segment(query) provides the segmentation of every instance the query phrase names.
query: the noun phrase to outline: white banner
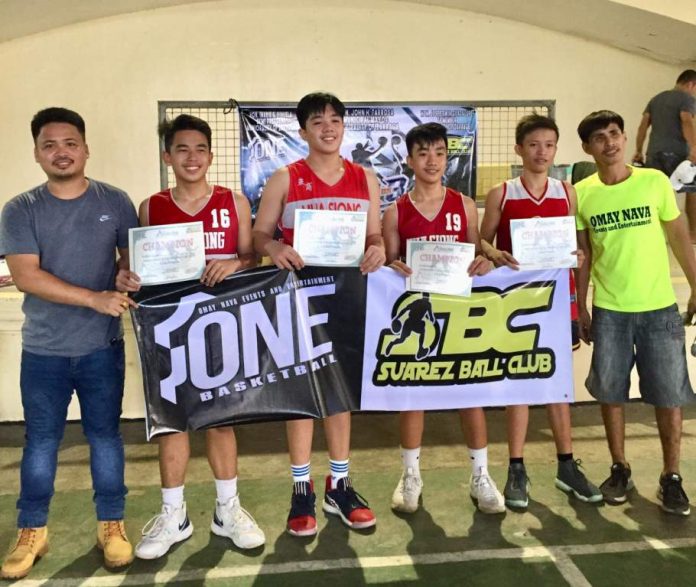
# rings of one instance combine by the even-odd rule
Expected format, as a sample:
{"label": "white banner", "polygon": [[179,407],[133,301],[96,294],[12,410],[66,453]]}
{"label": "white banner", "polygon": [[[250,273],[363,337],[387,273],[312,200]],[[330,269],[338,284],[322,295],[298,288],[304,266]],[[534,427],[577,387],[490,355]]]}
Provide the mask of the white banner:
{"label": "white banner", "polygon": [[383,270],[370,275],[368,283],[365,329],[365,352],[363,362],[361,410],[420,410],[572,402],[574,397],[572,363],[569,282],[568,270],[520,271],[500,267],[483,277],[474,277],[471,297],[467,298],[405,291],[405,279],[391,270]]}

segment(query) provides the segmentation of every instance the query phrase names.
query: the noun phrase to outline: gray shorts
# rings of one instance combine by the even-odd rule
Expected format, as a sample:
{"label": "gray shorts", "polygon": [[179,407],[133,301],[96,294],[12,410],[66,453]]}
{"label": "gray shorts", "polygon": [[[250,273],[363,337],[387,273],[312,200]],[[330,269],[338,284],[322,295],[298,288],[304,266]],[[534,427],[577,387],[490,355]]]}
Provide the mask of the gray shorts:
{"label": "gray shorts", "polygon": [[657,169],[661,171],[668,177],[672,174],[678,165],[687,158],[686,155],[683,156],[679,154],[671,152],[655,152],[657,153],[647,154],[646,159],[646,167]]}
{"label": "gray shorts", "polygon": [[634,363],[638,369],[640,395],[644,401],[657,407],[678,407],[694,401],[695,397],[689,380],[686,362],[684,325],[676,304],[667,308],[644,312],[620,312],[593,307],[591,332],[593,349],[590,372],[586,380],[586,387],[593,397],[603,403],[623,403],[629,400],[630,374]]}

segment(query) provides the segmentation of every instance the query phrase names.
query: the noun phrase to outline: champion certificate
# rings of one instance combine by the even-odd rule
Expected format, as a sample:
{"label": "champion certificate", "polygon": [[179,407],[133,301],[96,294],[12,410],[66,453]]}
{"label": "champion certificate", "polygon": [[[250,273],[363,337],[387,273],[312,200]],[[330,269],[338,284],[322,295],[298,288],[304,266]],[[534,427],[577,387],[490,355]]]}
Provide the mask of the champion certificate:
{"label": "champion certificate", "polygon": [[199,221],[188,223],[160,225],[135,228],[129,230],[129,249],[130,269],[139,276],[142,285],[156,285],[198,279],[205,271],[205,248],[203,223]]}
{"label": "champion certificate", "polygon": [[572,254],[577,248],[575,219],[571,216],[559,217],[516,219],[510,221],[510,229],[513,255],[520,265],[520,269],[527,270],[569,268],[577,268],[577,255]]}
{"label": "champion certificate", "polygon": [[307,265],[314,266],[330,266],[334,267],[349,266],[359,266],[365,247],[367,212],[359,212],[335,211],[307,209],[296,209],[294,219],[294,247]]}
{"label": "champion certificate", "polygon": [[472,279],[468,274],[468,268],[475,258],[475,247],[472,243],[439,242],[408,239],[406,245],[406,263],[413,271],[412,275],[407,278],[407,290],[418,291],[467,297],[471,295]]}

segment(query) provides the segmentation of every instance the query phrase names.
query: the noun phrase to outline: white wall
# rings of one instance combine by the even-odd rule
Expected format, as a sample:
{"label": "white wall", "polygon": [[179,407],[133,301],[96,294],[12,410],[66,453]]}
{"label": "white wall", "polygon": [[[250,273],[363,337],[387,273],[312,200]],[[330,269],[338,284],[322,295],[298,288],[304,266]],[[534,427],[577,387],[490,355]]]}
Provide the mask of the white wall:
{"label": "white wall", "polygon": [[143,12],[79,24],[0,44],[0,108],[4,140],[0,141],[1,202],[44,179],[32,158],[28,123],[34,112],[48,105],[64,105],[78,110],[86,118],[92,157],[87,168],[91,175],[125,188],[137,202],[159,187],[156,136],[157,100],[181,99],[188,100],[296,100],[312,89],[325,88],[345,100],[475,100],[555,98],[562,135],[558,162],[569,162],[583,157],[573,131],[584,114],[604,106],[625,114],[632,135],[646,101],[655,91],[672,85],[678,70],[628,53],[510,21],[460,11],[387,0],[357,1],[347,4],[333,0],[283,1],[269,0],[254,8],[248,2],[228,0]]}
{"label": "white wall", "polygon": [[[310,90],[325,89],[348,101],[556,99],[561,136],[558,163],[584,159],[574,130],[585,113],[607,107],[626,116],[629,135],[633,135],[646,101],[656,91],[673,85],[678,69],[607,47],[507,20],[455,10],[387,0],[357,0],[348,4],[334,0],[268,0],[254,7],[242,0],[227,0],[142,12],[74,25],[0,44],[0,119],[3,123],[0,144],[0,205],[16,194],[45,180],[33,160],[29,121],[36,111],[52,104],[77,109],[86,118],[91,155],[87,174],[126,189],[137,203],[159,188],[156,129],[158,100],[202,100],[295,101]],[[20,418],[18,379],[19,336],[17,318],[5,318],[0,316],[0,420]],[[125,416],[140,415],[142,408],[137,361],[131,352]],[[17,301],[7,301],[9,315],[17,315]]]}

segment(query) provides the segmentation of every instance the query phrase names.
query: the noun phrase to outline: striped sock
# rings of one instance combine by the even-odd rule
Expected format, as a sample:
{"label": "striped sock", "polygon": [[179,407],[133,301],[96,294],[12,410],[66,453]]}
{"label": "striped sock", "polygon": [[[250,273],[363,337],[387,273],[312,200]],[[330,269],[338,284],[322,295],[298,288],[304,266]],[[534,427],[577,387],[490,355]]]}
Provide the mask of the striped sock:
{"label": "striped sock", "polygon": [[293,483],[304,482],[310,482],[310,462],[302,465],[295,465],[291,464],[291,471]]}
{"label": "striped sock", "polygon": [[349,469],[349,459],[339,461],[330,459],[329,461],[331,477],[331,489],[336,489],[338,481],[342,478],[348,477]]}

